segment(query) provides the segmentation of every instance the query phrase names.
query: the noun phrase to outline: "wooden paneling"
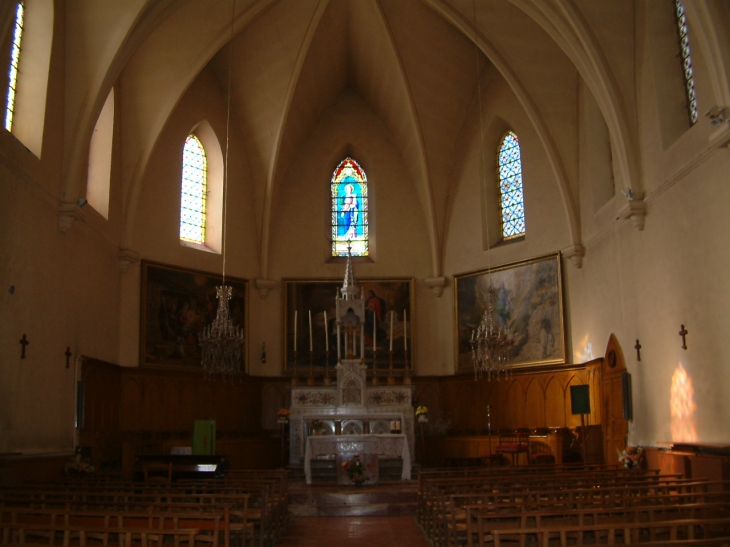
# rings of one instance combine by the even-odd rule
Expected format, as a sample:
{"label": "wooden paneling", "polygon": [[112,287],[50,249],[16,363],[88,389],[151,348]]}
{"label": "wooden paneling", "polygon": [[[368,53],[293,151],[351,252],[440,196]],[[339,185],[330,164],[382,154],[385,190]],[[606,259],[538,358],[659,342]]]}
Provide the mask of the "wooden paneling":
{"label": "wooden paneling", "polygon": [[[131,446],[158,447],[161,439],[187,439],[182,443],[188,445],[194,419],[211,418],[217,421],[219,447],[235,449],[234,460],[239,463],[256,462],[265,467],[271,465],[271,449],[264,450],[261,457],[251,452],[251,447],[244,449],[237,444],[248,440],[241,437],[258,438],[261,434],[261,383],[259,379],[245,376],[234,380],[211,379],[199,371],[170,370],[143,368],[126,368],[92,359],[83,359],[82,378],[86,385],[85,427],[80,433],[80,445],[92,447],[92,457],[95,464],[115,465],[123,462],[123,440],[130,440]],[[276,439],[274,455],[278,458],[278,447],[281,442]],[[140,436],[148,441],[139,441]]]}
{"label": "wooden paneling", "polygon": [[[429,408],[429,420],[447,419],[451,421],[453,434],[466,433],[487,433],[487,406],[490,406],[493,433],[501,429],[549,427],[574,427],[580,425],[580,417],[571,415],[569,386],[595,383],[594,377],[600,377],[601,358],[586,364],[569,370],[562,369],[542,372],[514,374],[509,378],[498,381],[476,380],[470,375],[433,378],[418,378],[414,381],[415,387],[414,399],[420,404],[426,404]],[[592,414],[586,418],[588,424],[598,423],[595,418],[601,413],[592,409],[602,406],[595,399],[598,389],[591,389],[591,402]],[[437,388],[440,394],[437,400],[433,395]]]}
{"label": "wooden paneling", "polygon": [[123,431],[169,432],[191,431],[193,419],[216,419],[219,432],[232,432],[257,435],[261,430],[261,397],[260,382],[257,378],[245,377],[233,380],[226,380],[209,378],[199,372],[171,371],[154,369],[124,368],[121,375],[121,412],[119,428]]}

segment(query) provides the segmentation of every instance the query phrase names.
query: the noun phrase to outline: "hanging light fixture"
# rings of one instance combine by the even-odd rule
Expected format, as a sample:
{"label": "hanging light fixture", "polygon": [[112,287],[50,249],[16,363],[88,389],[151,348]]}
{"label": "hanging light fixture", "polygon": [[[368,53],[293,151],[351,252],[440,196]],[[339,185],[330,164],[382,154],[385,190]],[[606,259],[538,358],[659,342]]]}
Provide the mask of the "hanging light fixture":
{"label": "hanging light fixture", "polygon": [[[487,256],[487,266],[489,287],[487,291],[487,302],[478,328],[472,332],[471,342],[473,363],[475,372],[475,380],[486,374],[488,381],[495,377],[498,381],[501,374],[510,375],[510,369],[506,364],[515,343],[514,336],[506,326],[500,322],[495,313],[495,306],[497,298],[497,290],[493,287],[489,250]],[[480,79],[478,37],[478,31],[475,0],[472,3],[474,23],[474,39],[478,93],[481,163],[482,173],[485,173],[485,158]],[[487,217],[487,241],[491,243],[489,235],[489,222]],[[486,185],[486,181],[482,179],[481,184]],[[488,206],[485,211],[488,218]]]}
{"label": "hanging light fixture", "polygon": [[224,376],[236,376],[242,372],[245,338],[243,329],[233,324],[230,316],[229,302],[233,294],[233,288],[225,284],[226,248],[226,233],[228,174],[229,138],[231,109],[232,45],[235,10],[235,0],[233,0],[232,5],[229,47],[226,134],[226,144],[223,186],[222,249],[222,285],[216,287],[216,297],[218,301],[218,309],[213,323],[205,328],[199,337],[202,353],[201,366],[210,374],[220,374]]}
{"label": "hanging light fixture", "polygon": [[483,313],[481,321],[477,329],[473,331],[471,340],[473,361],[475,372],[475,379],[479,379],[486,373],[488,381],[494,378],[498,380],[501,373],[508,375],[510,370],[507,366],[507,362],[515,342],[514,336],[506,326],[500,323],[496,317],[493,303],[496,299],[497,293],[491,282],[491,270],[488,277],[490,285],[487,294],[487,305]]}

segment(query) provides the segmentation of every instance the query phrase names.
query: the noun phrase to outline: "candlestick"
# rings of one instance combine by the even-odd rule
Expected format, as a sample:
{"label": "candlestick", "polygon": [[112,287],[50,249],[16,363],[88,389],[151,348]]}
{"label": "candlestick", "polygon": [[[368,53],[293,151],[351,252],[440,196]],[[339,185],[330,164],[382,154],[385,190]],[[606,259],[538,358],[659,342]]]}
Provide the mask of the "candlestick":
{"label": "candlestick", "polygon": [[404,348],[407,353],[408,348],[407,339],[407,310],[404,309]]}
{"label": "candlestick", "polygon": [[326,346],[325,350],[327,351],[325,352],[329,352],[329,347],[328,328],[327,313],[325,309],[324,314],[325,334]]}
{"label": "candlestick", "polygon": [[377,351],[376,350],[376,343],[377,323],[377,317],[374,311],[373,312],[373,352]]}
{"label": "candlestick", "polygon": [[312,325],[312,321],[311,308],[309,311],[309,351],[312,352],[313,350],[313,346]]}
{"label": "candlestick", "polygon": [[393,326],[395,313],[391,311],[390,316],[390,343],[389,348],[392,353],[393,350],[393,331],[394,327]]}
{"label": "candlestick", "polygon": [[298,314],[297,310],[295,310],[294,321],[294,334],[293,349],[295,353],[297,349],[297,314]]}

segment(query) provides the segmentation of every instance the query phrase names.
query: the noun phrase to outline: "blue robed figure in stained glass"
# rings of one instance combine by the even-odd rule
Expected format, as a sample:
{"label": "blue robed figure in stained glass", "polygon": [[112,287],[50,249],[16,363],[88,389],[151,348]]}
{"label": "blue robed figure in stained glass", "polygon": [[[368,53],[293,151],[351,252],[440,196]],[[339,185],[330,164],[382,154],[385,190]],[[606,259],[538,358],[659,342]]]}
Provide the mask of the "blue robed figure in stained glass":
{"label": "blue robed figure in stained glass", "polygon": [[348,157],[341,162],[334,171],[331,183],[332,205],[332,256],[347,256],[347,246],[351,245],[351,255],[356,256],[367,256],[369,244],[368,237],[368,203],[367,180],[365,173],[355,160]]}
{"label": "blue robed figure in stained glass", "polygon": [[356,239],[358,235],[362,235],[360,230],[360,234],[358,234],[359,199],[359,185],[351,176],[344,179],[347,184],[340,184],[341,189],[339,199],[341,203],[340,212],[341,222],[338,227],[338,234],[341,238],[348,239]]}

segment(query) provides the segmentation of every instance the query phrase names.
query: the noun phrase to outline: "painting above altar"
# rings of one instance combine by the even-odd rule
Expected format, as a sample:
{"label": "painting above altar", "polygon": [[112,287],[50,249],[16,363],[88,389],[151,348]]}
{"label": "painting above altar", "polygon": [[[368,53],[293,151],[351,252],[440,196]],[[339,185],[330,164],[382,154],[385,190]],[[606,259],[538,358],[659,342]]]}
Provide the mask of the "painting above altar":
{"label": "painting above altar", "polygon": [[[311,359],[313,368],[320,371],[325,369],[326,364],[333,368],[337,362],[336,297],[343,280],[289,279],[284,281],[285,297],[283,301],[284,311],[283,373],[292,373],[295,367],[295,352],[297,357],[296,365],[299,369],[308,367]],[[388,369],[392,360],[394,374],[403,375],[407,367],[410,372],[414,371],[413,353],[414,279],[389,279],[357,280],[357,288],[362,293],[365,304],[364,340],[357,340],[358,347],[362,344],[365,350],[365,362],[372,371],[374,356],[379,370]],[[311,311],[311,328],[309,316]]]}
{"label": "painting above altar", "polygon": [[516,368],[561,364],[566,363],[565,335],[562,290],[562,276],[560,254],[556,253],[548,256],[455,276],[454,283],[456,298],[455,322],[456,334],[456,372],[472,372],[474,368],[471,341],[474,331],[478,328],[488,301],[489,295],[492,294],[492,306],[500,326],[505,326],[513,335],[515,343],[507,359],[507,367]]}

